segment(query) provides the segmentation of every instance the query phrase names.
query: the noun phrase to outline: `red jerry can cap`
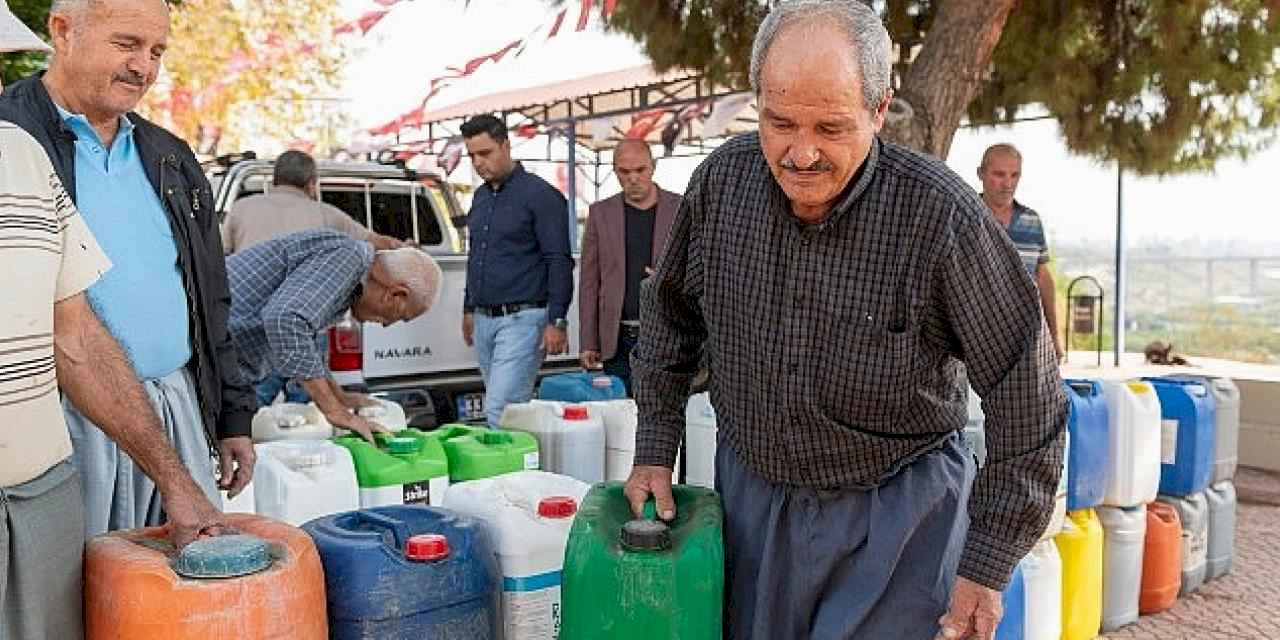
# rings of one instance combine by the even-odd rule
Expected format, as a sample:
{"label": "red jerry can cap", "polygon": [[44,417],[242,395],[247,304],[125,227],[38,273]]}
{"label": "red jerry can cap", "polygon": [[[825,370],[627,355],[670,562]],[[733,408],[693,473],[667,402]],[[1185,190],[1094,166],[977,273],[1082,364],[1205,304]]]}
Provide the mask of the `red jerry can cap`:
{"label": "red jerry can cap", "polygon": [[560,519],[571,517],[577,512],[577,503],[572,497],[562,496],[555,496],[542,499],[538,505],[538,515],[545,518]]}
{"label": "red jerry can cap", "polygon": [[410,537],[406,543],[405,554],[407,559],[414,561],[427,562],[443,560],[449,556],[450,552],[449,545],[446,537],[438,534],[421,534]]}

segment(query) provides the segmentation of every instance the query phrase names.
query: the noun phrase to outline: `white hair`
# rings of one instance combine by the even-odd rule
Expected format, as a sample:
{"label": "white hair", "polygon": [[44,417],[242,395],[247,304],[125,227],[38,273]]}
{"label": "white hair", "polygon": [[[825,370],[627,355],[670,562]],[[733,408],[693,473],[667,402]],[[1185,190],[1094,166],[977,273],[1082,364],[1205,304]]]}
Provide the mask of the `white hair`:
{"label": "white hair", "polygon": [[875,110],[884,100],[890,88],[892,56],[892,43],[888,32],[876,12],[862,0],[784,0],[771,11],[759,27],[753,46],[749,76],[751,87],[757,95],[761,93],[761,70],[769,51],[782,27],[797,21],[831,21],[845,31],[857,60],[861,75],[864,104],[870,110]]}
{"label": "white hair", "polygon": [[443,285],[444,277],[441,267],[426,253],[416,248],[407,247],[397,249],[377,251],[376,258],[394,282],[406,284],[409,290],[407,303],[415,318],[424,313],[438,302]]}
{"label": "white hair", "polygon": [[49,14],[70,14],[85,8],[96,0],[53,0],[49,10]]}

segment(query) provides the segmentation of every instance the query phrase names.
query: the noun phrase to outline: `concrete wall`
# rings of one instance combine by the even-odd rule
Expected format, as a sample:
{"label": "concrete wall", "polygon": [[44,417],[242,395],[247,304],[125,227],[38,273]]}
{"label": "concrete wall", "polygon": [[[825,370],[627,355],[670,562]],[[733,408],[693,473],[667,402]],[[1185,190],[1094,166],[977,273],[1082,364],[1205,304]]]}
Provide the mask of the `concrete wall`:
{"label": "concrete wall", "polygon": [[1241,393],[1241,425],[1239,445],[1239,461],[1241,465],[1280,471],[1280,382],[1234,379]]}

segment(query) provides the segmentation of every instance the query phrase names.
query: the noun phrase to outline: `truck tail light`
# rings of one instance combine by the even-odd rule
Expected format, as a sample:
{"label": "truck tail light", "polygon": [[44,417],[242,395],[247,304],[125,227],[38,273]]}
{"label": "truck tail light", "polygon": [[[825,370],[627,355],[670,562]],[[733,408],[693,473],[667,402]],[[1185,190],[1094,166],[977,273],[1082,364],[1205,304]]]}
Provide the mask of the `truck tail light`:
{"label": "truck tail light", "polygon": [[362,324],[348,316],[329,330],[329,363],[331,371],[361,371],[363,356],[362,333]]}

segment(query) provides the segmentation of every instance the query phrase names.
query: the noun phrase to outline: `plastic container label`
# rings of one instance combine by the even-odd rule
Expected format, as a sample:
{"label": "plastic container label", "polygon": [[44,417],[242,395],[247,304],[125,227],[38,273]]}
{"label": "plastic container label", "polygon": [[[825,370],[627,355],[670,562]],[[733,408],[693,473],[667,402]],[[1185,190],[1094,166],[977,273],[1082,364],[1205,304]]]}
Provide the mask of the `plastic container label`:
{"label": "plastic container label", "polygon": [[448,488],[448,476],[443,476],[424,481],[368,488],[364,487],[359,489],[361,509],[378,506],[416,504],[434,506],[440,505]]}
{"label": "plastic container label", "polygon": [[1184,540],[1186,544],[1184,551],[1186,555],[1184,559],[1184,566],[1189,567],[1193,567],[1197,566],[1205,561],[1207,557],[1208,541],[1208,534],[1207,527],[1202,527],[1200,530],[1188,533],[1184,531]]}
{"label": "plastic container label", "polygon": [[1172,465],[1176,463],[1176,454],[1179,425],[1179,421],[1175,419],[1162,420],[1161,439],[1161,463],[1167,465]]}
{"label": "plastic container label", "polygon": [[402,484],[403,490],[402,496],[403,504],[414,504],[429,505],[431,492],[430,489],[430,481]]}
{"label": "plastic container label", "polygon": [[553,639],[559,637],[561,624],[561,570],[537,575],[517,578],[503,577],[503,597],[505,632],[506,638],[542,638]]}
{"label": "plastic container label", "polygon": [[524,454],[524,470],[539,470],[540,466],[539,452],[536,451]]}

